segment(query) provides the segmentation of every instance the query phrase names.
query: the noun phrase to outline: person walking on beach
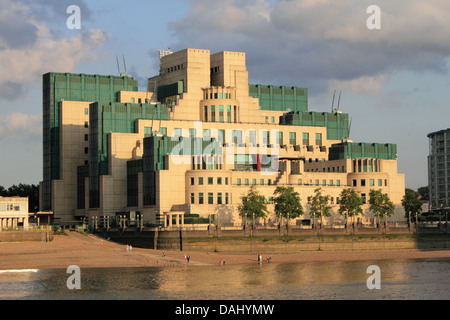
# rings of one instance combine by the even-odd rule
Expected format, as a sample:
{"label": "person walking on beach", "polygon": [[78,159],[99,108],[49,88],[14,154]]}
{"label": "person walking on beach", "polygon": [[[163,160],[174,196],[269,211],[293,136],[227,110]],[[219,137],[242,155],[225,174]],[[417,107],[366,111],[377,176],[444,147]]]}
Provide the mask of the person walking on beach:
{"label": "person walking on beach", "polygon": [[190,257],[189,253],[187,256],[187,261],[189,264]]}

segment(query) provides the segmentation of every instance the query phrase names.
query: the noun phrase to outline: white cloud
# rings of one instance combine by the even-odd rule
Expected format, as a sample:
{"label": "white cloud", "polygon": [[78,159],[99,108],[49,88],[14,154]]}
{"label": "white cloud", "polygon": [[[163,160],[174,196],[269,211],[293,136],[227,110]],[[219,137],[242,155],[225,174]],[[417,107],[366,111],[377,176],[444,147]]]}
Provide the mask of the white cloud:
{"label": "white cloud", "polygon": [[0,119],[0,138],[27,138],[35,136],[41,137],[42,133],[42,117],[38,115],[29,115],[21,113],[10,113],[12,114],[3,115]]}
{"label": "white cloud", "polygon": [[386,80],[386,75],[378,75],[374,76],[364,76],[357,78],[349,80],[340,80],[334,79],[329,81],[329,88],[336,88],[336,90],[349,90],[354,93],[367,93],[372,95],[376,95],[380,93]]}
{"label": "white cloud", "polygon": [[250,78],[262,83],[298,85],[308,87],[311,94],[329,91],[329,85],[335,82],[356,91],[374,92],[381,89],[384,80],[390,73],[405,70],[419,72],[426,70],[442,73],[448,70],[445,59],[450,56],[450,42],[444,41],[450,37],[448,25],[450,18],[450,2],[443,0],[428,2],[417,0],[401,0],[395,1],[379,0],[376,4],[381,8],[381,30],[371,30],[367,28],[366,21],[370,15],[365,10],[374,2],[366,0],[290,0],[268,1],[258,0],[236,1],[230,0],[222,1],[212,0],[205,6],[203,1],[193,0],[190,10],[180,19],[170,24],[177,42],[171,46],[176,48],[195,47],[209,49],[213,51],[227,50],[246,51],[248,60],[247,64]]}
{"label": "white cloud", "polygon": [[[101,30],[84,30],[74,33],[76,35],[63,38],[57,38],[54,32],[48,28],[47,21],[42,19],[33,9],[32,5],[20,1],[0,0],[1,5],[0,14],[0,26],[8,27],[9,29],[0,28],[0,49],[0,70],[2,70],[2,77],[0,77],[0,98],[11,100],[19,98],[24,92],[24,86],[39,81],[42,74],[51,71],[72,72],[78,63],[88,61],[94,61],[96,57],[95,50],[101,48],[106,39],[106,34]],[[38,12],[42,12],[43,8],[39,8]],[[56,5],[47,1],[49,5]]]}

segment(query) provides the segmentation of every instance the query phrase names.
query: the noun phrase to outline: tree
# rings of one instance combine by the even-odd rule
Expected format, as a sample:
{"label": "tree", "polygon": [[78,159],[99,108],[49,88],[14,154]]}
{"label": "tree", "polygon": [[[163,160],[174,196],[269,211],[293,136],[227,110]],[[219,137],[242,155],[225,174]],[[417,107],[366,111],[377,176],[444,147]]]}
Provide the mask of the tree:
{"label": "tree", "polygon": [[341,192],[340,197],[341,197],[339,210],[340,214],[344,214],[348,225],[348,219],[350,216],[353,220],[353,226],[354,224],[354,217],[358,215],[364,213],[361,207],[363,204],[363,200],[353,188],[346,188]]}
{"label": "tree", "polygon": [[328,205],[330,198],[327,194],[326,196],[322,195],[322,188],[318,188],[314,190],[315,194],[311,199],[311,204],[310,213],[313,217],[314,218],[320,218],[321,227],[323,223],[323,216],[327,217],[331,216],[331,206]]}
{"label": "tree", "polygon": [[417,192],[411,189],[407,188],[406,190],[405,188],[405,194],[402,200],[402,205],[405,211],[405,217],[408,218],[408,223],[412,222],[411,221],[411,215],[416,215],[416,222],[417,220],[417,215],[421,213],[422,211],[422,203],[420,199],[420,195],[419,192]]}
{"label": "tree", "polygon": [[286,219],[286,227],[288,224],[290,219],[296,218],[304,214],[303,208],[300,202],[300,198],[298,192],[295,192],[293,187],[289,187],[277,186],[274,192],[275,211],[276,216],[281,219],[284,218]]}
{"label": "tree", "polygon": [[246,196],[241,197],[242,203],[238,207],[239,215],[243,218],[251,219],[253,223],[256,218],[265,218],[267,214],[267,201],[264,196],[259,194],[254,186],[251,187]]}
{"label": "tree", "polygon": [[429,187],[427,186],[423,186],[425,187],[419,187],[417,190],[417,191],[420,195],[421,196],[421,200],[428,200],[429,198]]}
{"label": "tree", "polygon": [[[387,219],[388,215],[390,217],[395,212],[395,206],[389,198],[388,194],[383,193],[379,190],[372,189],[369,194],[370,200],[369,198],[370,209],[375,215],[379,217],[380,221],[384,218]],[[385,223],[386,225],[386,220]]]}

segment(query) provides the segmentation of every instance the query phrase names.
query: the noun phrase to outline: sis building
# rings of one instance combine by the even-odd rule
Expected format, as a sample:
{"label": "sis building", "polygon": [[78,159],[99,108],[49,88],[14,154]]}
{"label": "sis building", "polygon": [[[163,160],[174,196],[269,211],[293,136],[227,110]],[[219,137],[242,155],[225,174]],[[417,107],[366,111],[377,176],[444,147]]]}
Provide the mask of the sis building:
{"label": "sis building", "polygon": [[[222,225],[242,225],[237,209],[243,197],[253,185],[268,201],[269,215],[263,223],[270,224],[276,221],[273,211],[273,192],[277,186],[291,186],[299,193],[305,212],[303,219],[309,219],[308,199],[319,186],[330,198],[334,214],[325,223],[343,219],[338,212],[340,192],[345,188],[353,187],[367,200],[370,189],[380,189],[387,194],[397,207],[395,220],[404,220],[401,202],[405,188],[404,175],[397,172],[397,149],[394,143],[357,143],[349,140],[349,115],[336,109],[326,112],[308,111],[307,88],[270,85],[249,84],[245,53],[227,51],[211,54],[209,50],[186,49],[175,53],[165,52],[160,55],[160,74],[148,79],[148,90],[140,93],[136,79],[124,74],[113,76],[62,73],[43,74],[43,180],[40,184],[41,196],[41,211],[52,211],[56,221],[66,222],[86,218],[125,215],[132,219],[139,217],[149,224],[183,224],[185,214],[197,214],[202,218],[214,217],[214,221]],[[373,217],[365,204],[366,213],[359,222],[369,223]]]}

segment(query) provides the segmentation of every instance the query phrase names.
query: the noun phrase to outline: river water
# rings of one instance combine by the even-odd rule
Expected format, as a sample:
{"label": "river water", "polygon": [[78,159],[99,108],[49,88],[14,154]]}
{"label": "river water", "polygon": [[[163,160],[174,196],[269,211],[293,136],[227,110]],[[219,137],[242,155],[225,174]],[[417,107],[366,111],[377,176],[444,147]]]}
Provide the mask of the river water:
{"label": "river water", "polygon": [[[332,300],[336,299],[381,300],[446,300],[450,298],[450,259],[406,259],[398,260],[343,261],[335,262],[274,263],[215,266],[200,266],[129,268],[102,268],[80,269],[80,289],[68,289],[67,280],[72,274],[63,269],[55,270],[34,270],[23,272],[0,272],[0,299],[52,300],[56,299],[121,300],[129,299],[140,300],[274,300]],[[380,289],[368,289],[367,279],[373,275],[366,270],[371,264],[379,267],[379,278]]]}

